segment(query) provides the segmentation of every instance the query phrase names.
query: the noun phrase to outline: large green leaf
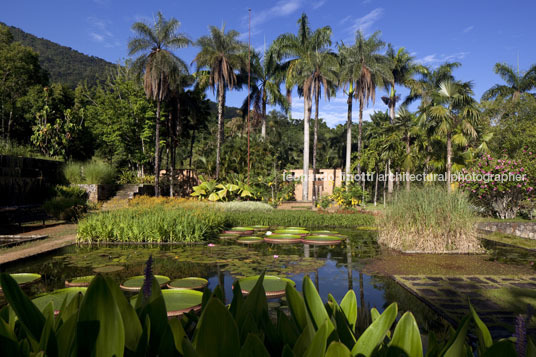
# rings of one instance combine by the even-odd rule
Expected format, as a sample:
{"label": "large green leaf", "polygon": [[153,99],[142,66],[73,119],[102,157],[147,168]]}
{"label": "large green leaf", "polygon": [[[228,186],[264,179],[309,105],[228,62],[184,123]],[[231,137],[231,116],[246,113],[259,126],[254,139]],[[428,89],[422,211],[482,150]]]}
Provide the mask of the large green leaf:
{"label": "large green leaf", "polygon": [[397,323],[393,336],[389,345],[398,348],[406,353],[410,357],[423,355],[423,351],[421,337],[419,329],[414,317],[411,312],[406,312]]}
{"label": "large green leaf", "polygon": [[219,194],[214,192],[210,194],[208,198],[209,201],[213,201],[214,202],[220,200],[220,196],[218,195]]}
{"label": "large green leaf", "polygon": [[251,356],[268,357],[270,356],[263,343],[256,334],[249,334],[246,339],[244,344],[240,352],[240,357],[247,357]]}
{"label": "large green leaf", "polygon": [[262,273],[257,280],[255,285],[251,291],[246,298],[241,308],[237,313],[236,318],[237,325],[241,328],[248,314],[250,314],[254,321],[259,325],[265,325],[267,319],[269,319],[268,314],[268,307],[267,302],[266,295],[263,284],[264,280],[264,273]]}
{"label": "large green leaf", "polygon": [[63,322],[61,326],[57,329],[56,334],[58,345],[58,352],[59,356],[75,356],[76,325],[77,326],[77,314],[71,314],[69,318]]}
{"label": "large green leaf", "polygon": [[211,298],[208,303],[201,316],[196,332],[193,343],[196,353],[204,357],[217,356],[222,356],[236,357],[240,352],[240,344],[238,328],[232,316],[228,310],[219,299]]}
{"label": "large green leaf", "polygon": [[169,322],[170,330],[173,335],[173,336],[175,347],[181,354],[183,354],[182,341],[186,336],[186,333],[179,319],[173,318],[175,319],[170,319]]}
{"label": "large green leaf", "polygon": [[350,351],[344,344],[340,342],[334,341],[329,345],[325,355],[325,357],[348,357],[352,356]]}
{"label": "large green leaf", "polygon": [[331,322],[327,319],[320,327],[314,336],[310,345],[306,351],[305,357],[323,357],[325,353],[326,349],[327,341],[329,333],[328,330],[329,329],[328,324]]}
{"label": "large green leaf", "polygon": [[99,322],[99,331],[93,353],[97,356],[123,356],[125,345],[125,330],[120,311],[114,297],[113,293],[109,288],[109,284],[103,276],[98,274],[91,283],[81,303],[79,314],[79,322]]}
{"label": "large green leaf", "polygon": [[28,298],[22,291],[14,279],[7,274],[3,273],[0,276],[0,282],[5,298],[11,307],[15,312],[20,322],[29,335],[36,341],[39,341],[41,336],[42,330],[45,324],[45,318],[39,310]]}
{"label": "large green leaf", "polygon": [[466,344],[465,340],[469,326],[470,318],[471,317],[467,316],[461,322],[459,327],[448,343],[443,350],[440,355],[444,357],[455,357],[465,355],[466,351]]}
{"label": "large green leaf", "polygon": [[352,349],[352,355],[356,355],[360,354],[364,356],[371,356],[376,347],[383,342],[384,339],[396,318],[398,312],[397,303],[392,303],[362,334]]}
{"label": "large green leaf", "polygon": [[480,352],[483,353],[486,349],[490,348],[493,342],[491,335],[487,327],[484,323],[479,317],[477,313],[471,304],[469,305],[471,314],[475,323],[477,327],[477,334],[479,341]]}
{"label": "large green leaf", "polygon": [[310,345],[314,336],[315,332],[314,327],[313,329],[312,323],[310,323],[306,325],[301,334],[298,338],[293,348],[293,351],[294,355],[299,356],[303,356]]}
{"label": "large green leaf", "polygon": [[292,317],[301,331],[306,327],[307,323],[307,313],[305,303],[303,298],[295,288],[288,283],[285,290],[286,292],[286,297],[291,313]]}
{"label": "large green leaf", "polygon": [[39,351],[46,351],[47,356],[56,356],[58,353],[58,349],[56,337],[54,329],[55,323],[54,311],[53,304],[50,302],[44,310],[43,313],[46,319],[39,342]]}
{"label": "large green leaf", "polygon": [[[482,357],[514,357],[518,356],[515,347],[514,343],[509,340],[506,339],[499,341],[489,347],[482,355]],[[526,357],[532,356],[527,350]]]}
{"label": "large green leaf", "polygon": [[314,325],[317,330],[323,325],[325,321],[328,321],[328,336],[334,329],[333,324],[332,324],[327,312],[321,299],[316,289],[309,276],[305,276],[303,280],[303,288],[302,288],[304,296],[305,304]]}
{"label": "large green leaf", "polygon": [[348,322],[352,328],[352,330],[355,329],[355,325],[357,318],[357,303],[356,296],[354,290],[349,290],[344,297],[340,303],[340,307],[346,316]]}

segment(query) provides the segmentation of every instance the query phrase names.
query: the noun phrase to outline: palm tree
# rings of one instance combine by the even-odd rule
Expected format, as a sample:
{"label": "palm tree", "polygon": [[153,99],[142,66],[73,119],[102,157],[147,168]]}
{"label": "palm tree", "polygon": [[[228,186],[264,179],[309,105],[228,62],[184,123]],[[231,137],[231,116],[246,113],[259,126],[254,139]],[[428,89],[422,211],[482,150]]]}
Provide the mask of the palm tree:
{"label": "palm tree", "polygon": [[452,73],[453,70],[462,65],[458,62],[447,62],[434,69],[433,70],[425,66],[417,66],[416,71],[421,77],[417,79],[410,77],[407,81],[407,85],[410,89],[410,93],[406,98],[403,104],[408,105],[419,99],[422,101],[419,106],[421,114],[426,114],[422,109],[430,105],[432,98],[436,93],[441,82],[448,81],[455,81],[454,77]]}
{"label": "palm tree", "polygon": [[245,56],[244,55],[247,51],[247,46],[238,40],[240,33],[232,29],[226,33],[224,25],[220,29],[214,26],[210,26],[210,35],[201,37],[196,43],[201,49],[194,59],[197,65],[197,73],[202,69],[208,69],[207,79],[208,83],[212,90],[217,92],[218,108],[217,152],[216,153],[216,179],[220,177],[221,148],[224,135],[224,114],[226,94],[227,87],[231,90],[238,84],[237,71],[243,70],[246,66]]}
{"label": "palm tree", "polygon": [[485,92],[482,97],[482,100],[490,100],[498,98],[503,98],[514,102],[518,100],[521,94],[529,92],[536,87],[536,64],[533,64],[528,71],[522,74],[518,70],[517,74],[512,67],[503,63],[496,63],[494,67],[494,73],[499,74],[506,84],[504,85],[496,84]]}
{"label": "palm tree", "polygon": [[[267,104],[274,105],[278,105],[286,112],[289,106],[287,98],[281,92],[280,86],[284,78],[284,72],[283,68],[277,61],[273,52],[269,51],[262,56],[258,53],[254,53],[252,57],[251,76],[251,83],[252,81],[250,96],[254,110],[261,115],[261,136],[263,140],[266,138],[266,112]],[[241,108],[244,116],[248,114],[248,99],[246,98]]]}
{"label": "palm tree", "polygon": [[144,89],[147,97],[156,101],[155,136],[155,195],[160,196],[159,178],[160,174],[160,140],[161,104],[166,98],[170,91],[170,87],[178,77],[180,73],[187,73],[187,66],[183,61],[171,52],[172,49],[184,48],[192,43],[186,35],[177,32],[180,22],[174,18],[166,20],[159,11],[153,28],[144,22],[137,22],[132,25],[132,30],[139,36],[130,40],[128,46],[130,56],[143,53],[134,61],[133,65],[139,73],[143,73]]}
{"label": "palm tree", "polygon": [[273,42],[271,50],[275,53],[277,60],[287,60],[283,65],[287,67],[286,76],[286,86],[288,91],[296,85],[298,88],[298,93],[304,97],[304,137],[303,160],[304,187],[302,199],[308,201],[309,163],[310,139],[310,120],[312,105],[313,86],[312,82],[306,88],[306,83],[314,74],[313,56],[317,53],[327,52],[331,42],[331,28],[327,26],[312,31],[309,25],[307,14],[303,14],[298,21],[298,35],[288,33],[281,35]]}
{"label": "palm tree", "polygon": [[351,172],[352,130],[352,116],[353,98],[355,93],[354,86],[356,79],[352,77],[352,73],[348,73],[343,70],[345,66],[350,60],[350,52],[348,47],[343,43],[338,46],[339,58],[339,65],[341,69],[339,73],[339,82],[345,87],[348,83],[349,89],[343,88],[343,92],[347,95],[347,114],[346,137],[345,171],[347,176]]}
{"label": "palm tree", "polygon": [[[348,48],[346,56],[348,60],[344,65],[342,70],[344,78],[349,81],[355,82],[355,91],[354,96],[359,102],[358,150],[358,156],[361,156],[362,144],[362,132],[363,110],[365,105],[368,105],[369,101],[375,102],[376,86],[383,85],[385,81],[392,81],[393,76],[390,70],[389,61],[385,56],[379,53],[384,47],[385,43],[379,39],[380,33],[378,30],[367,39],[359,29],[356,33],[355,44]],[[360,173],[360,166],[358,166],[358,173]]]}
{"label": "palm tree", "polygon": [[451,173],[453,152],[452,147],[453,143],[460,146],[467,146],[467,136],[474,138],[478,135],[476,129],[480,115],[477,102],[473,98],[472,84],[469,82],[463,82],[447,80],[439,83],[439,89],[433,94],[431,102],[425,109],[427,116],[428,126],[434,129],[436,134],[446,137],[446,160],[447,188],[450,193],[451,189]]}
{"label": "palm tree", "polygon": [[411,143],[412,139],[416,136],[417,128],[417,121],[416,116],[412,113],[405,107],[401,107],[397,114],[393,123],[394,128],[399,131],[401,135],[405,145],[405,156],[402,165],[406,170],[406,190],[409,191],[410,189],[410,182],[409,178],[410,174],[410,169],[412,168],[413,164],[411,156]]}

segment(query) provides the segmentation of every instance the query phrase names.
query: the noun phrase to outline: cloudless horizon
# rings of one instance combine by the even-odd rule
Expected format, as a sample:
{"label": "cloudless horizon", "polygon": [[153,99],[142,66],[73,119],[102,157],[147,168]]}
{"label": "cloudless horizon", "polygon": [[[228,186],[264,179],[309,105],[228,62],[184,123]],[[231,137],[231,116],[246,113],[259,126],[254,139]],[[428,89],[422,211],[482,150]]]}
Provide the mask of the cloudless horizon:
{"label": "cloudless horizon", "polygon": [[[474,82],[475,97],[479,99],[484,91],[503,80],[493,72],[494,63],[505,62],[523,71],[536,61],[536,49],[533,45],[534,30],[533,15],[536,11],[536,3],[532,1],[513,1],[509,3],[494,1],[431,1],[416,0],[407,2],[395,1],[359,0],[354,2],[334,0],[242,1],[162,1],[144,2],[136,0],[130,1],[92,0],[83,2],[62,0],[43,2],[21,0],[5,2],[0,13],[0,21],[32,34],[72,48],[80,52],[102,58],[113,63],[123,62],[128,57],[127,42],[134,36],[130,26],[137,21],[152,22],[158,10],[167,18],[174,17],[181,22],[180,30],[194,40],[207,34],[209,25],[222,26],[239,31],[243,41],[248,42],[248,7],[252,10],[251,43],[253,48],[261,50],[284,32],[297,33],[297,20],[304,11],[308,15],[312,29],[328,25],[333,29],[333,48],[337,42],[353,43],[356,29],[360,29],[367,35],[379,30],[385,42],[392,43],[395,48],[404,47],[421,63],[431,66],[436,66],[447,61],[459,61],[463,65],[454,72],[457,79]],[[330,126],[344,123],[346,119],[346,99],[340,91],[331,101],[321,100],[320,115]],[[246,90],[229,92],[227,106],[240,106],[247,94]],[[365,112],[365,121],[373,111],[387,109],[379,97],[385,94],[383,88],[378,88],[375,105],[370,105]],[[191,47],[174,52],[190,65],[199,48]],[[303,102],[293,93],[292,117],[303,118]],[[357,122],[358,106],[354,105],[353,119]],[[209,89],[208,98],[215,99]],[[407,94],[407,90],[401,90],[402,96]],[[195,71],[195,63],[189,70]]]}

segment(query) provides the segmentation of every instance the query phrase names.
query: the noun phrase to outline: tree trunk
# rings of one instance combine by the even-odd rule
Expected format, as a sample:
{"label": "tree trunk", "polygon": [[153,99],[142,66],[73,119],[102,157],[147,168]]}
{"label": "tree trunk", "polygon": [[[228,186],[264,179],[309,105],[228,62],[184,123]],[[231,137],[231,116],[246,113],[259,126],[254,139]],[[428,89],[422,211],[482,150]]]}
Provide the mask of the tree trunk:
{"label": "tree trunk", "polygon": [[[407,167],[406,170],[406,191],[410,191],[410,184],[411,184],[409,179],[410,173],[409,167]],[[406,153],[409,157],[410,153],[410,139],[409,134],[406,139]]]}
{"label": "tree trunk", "polygon": [[218,122],[217,141],[216,164],[216,180],[218,180],[220,175],[221,152],[221,148],[223,140],[224,132],[224,117],[225,95],[225,88],[223,82],[220,81],[217,93],[218,97]]}
{"label": "tree trunk", "polygon": [[175,138],[173,118],[173,112],[174,111],[170,110],[169,117],[169,134],[170,138],[169,161],[169,165],[170,169],[169,174],[169,178],[170,192],[169,190],[170,197],[174,197],[174,187],[173,183],[174,173],[174,161],[175,157],[174,153],[175,149]]}
{"label": "tree trunk", "polygon": [[[345,165],[346,173],[346,179],[351,172],[351,155],[352,133],[352,113],[353,99],[352,92],[349,92],[348,95],[347,104],[348,108],[347,113],[347,124],[346,157],[346,161]],[[345,182],[347,186],[349,182]]]}
{"label": "tree trunk", "polygon": [[312,103],[310,96],[310,93],[304,93],[304,137],[303,160],[303,171],[304,181],[302,184],[303,189],[302,196],[302,201],[308,201],[309,165],[310,138],[310,119]]}
{"label": "tree trunk", "polygon": [[[395,119],[396,96],[395,94],[394,87],[394,83],[392,83],[392,89],[389,101],[389,112],[390,124],[392,125]],[[388,193],[389,197],[390,197],[393,191],[393,175],[391,169],[391,161],[389,158],[388,163]]]}
{"label": "tree trunk", "polygon": [[383,183],[383,205],[385,208],[386,204],[386,188],[388,172],[388,165],[386,162],[385,169],[385,173]]}
{"label": "tree trunk", "polygon": [[446,183],[447,181],[447,190],[450,194],[451,190],[451,167],[452,147],[452,133],[448,132],[450,133],[447,133],[447,163],[446,161],[447,178]]}
{"label": "tree trunk", "polygon": [[160,181],[159,179],[160,175],[160,124],[161,100],[158,98],[157,103],[155,135],[155,196],[158,197],[160,196],[160,185],[159,187]]}
{"label": "tree trunk", "polygon": [[317,198],[316,181],[316,161],[317,151],[319,118],[319,101],[320,91],[318,82],[315,89],[315,122],[314,126],[313,149],[313,187],[312,196],[313,208],[316,204]]}
{"label": "tree trunk", "polygon": [[266,112],[267,100],[266,89],[263,88],[262,101],[262,117],[261,136],[261,137],[263,141],[266,137]]}
{"label": "tree trunk", "polygon": [[[362,131],[363,111],[363,102],[364,101],[360,100],[359,105],[359,114],[358,135],[358,157],[359,161],[361,159],[362,143]],[[359,175],[361,174],[361,170],[360,163],[358,163],[357,170]]]}
{"label": "tree trunk", "polygon": [[375,185],[374,202],[374,206],[378,205],[377,204],[377,200],[378,186],[379,176],[378,172],[378,168],[376,165],[375,170]]}

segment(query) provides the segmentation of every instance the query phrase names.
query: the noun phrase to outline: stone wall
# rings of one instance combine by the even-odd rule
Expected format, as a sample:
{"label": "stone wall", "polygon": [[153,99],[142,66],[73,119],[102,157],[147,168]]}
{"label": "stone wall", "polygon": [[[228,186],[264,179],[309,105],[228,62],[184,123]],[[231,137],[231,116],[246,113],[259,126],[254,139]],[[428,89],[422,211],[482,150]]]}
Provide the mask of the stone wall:
{"label": "stone wall", "polygon": [[94,202],[103,201],[108,199],[112,197],[116,190],[116,186],[111,184],[77,184],[76,186],[80,187],[87,192],[89,201]]}
{"label": "stone wall", "polygon": [[51,160],[29,158],[3,155],[0,155],[0,207],[4,206],[16,206],[37,204],[41,204],[53,194],[52,190],[54,186],[65,182],[62,170],[62,162]]}
{"label": "stone wall", "polygon": [[524,238],[532,239],[536,239],[536,222],[479,222],[476,227],[480,230],[488,232],[497,232],[505,234],[509,234]]}

